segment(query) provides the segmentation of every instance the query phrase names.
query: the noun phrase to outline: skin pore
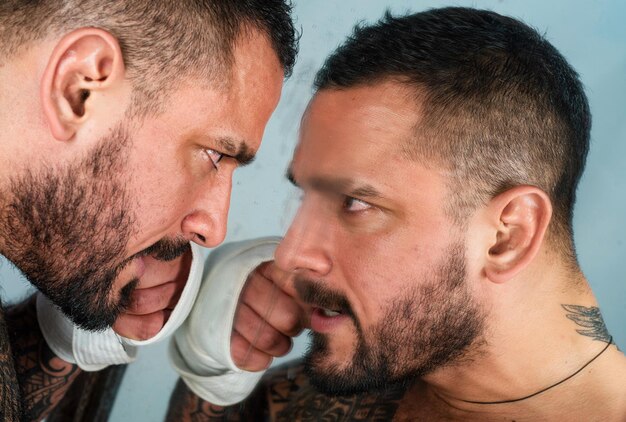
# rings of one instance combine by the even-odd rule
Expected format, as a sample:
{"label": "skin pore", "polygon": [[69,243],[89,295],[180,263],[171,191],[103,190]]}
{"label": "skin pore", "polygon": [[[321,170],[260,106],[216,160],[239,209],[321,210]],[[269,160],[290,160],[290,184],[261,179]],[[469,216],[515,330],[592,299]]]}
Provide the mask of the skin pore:
{"label": "skin pore", "polygon": [[357,338],[353,356],[341,364],[328,362],[330,337],[314,331],[310,331],[311,341],[305,360],[305,371],[316,388],[330,395],[337,394],[341,395],[359,393],[384,388],[387,384],[408,383],[440,366],[453,362],[464,355],[468,346],[472,344],[481,333],[484,317],[466,290],[462,247],[452,245],[448,252],[448,262],[443,263],[425,280],[415,280],[415,286],[398,293],[397,297],[382,306],[386,307],[382,321],[365,331],[352,311],[346,298],[323,287],[323,283],[302,279],[295,279],[295,288],[304,304],[318,308],[338,310],[351,318]]}
{"label": "skin pore", "polygon": [[[121,126],[107,139],[102,140],[97,149],[82,161],[65,169],[48,169],[37,174],[30,172],[11,182],[12,201],[8,206],[8,223],[1,227],[10,226],[12,231],[1,234],[7,243],[6,253],[36,287],[54,301],[78,325],[86,329],[102,329],[113,324],[118,315],[130,303],[131,295],[139,280],[135,278],[123,287],[117,297],[111,297],[111,290],[116,277],[127,267],[134,264],[133,260],[149,255],[160,260],[172,260],[190,249],[186,239],[171,240],[163,238],[141,253],[126,259],[121,254],[133,228],[136,224],[136,216],[129,213],[131,194],[117,175],[132,171],[126,168],[124,158],[127,154],[129,141],[125,128]],[[105,208],[99,202],[103,198],[111,198]],[[140,268],[137,278],[143,273]]]}
{"label": "skin pore", "polygon": [[[602,397],[616,399],[602,405],[601,415],[619,416],[626,404],[614,394],[622,390],[615,378],[605,374],[625,371],[624,356],[602,335],[604,325],[591,292],[579,270],[574,270],[546,240],[545,234],[552,213],[548,195],[533,186],[514,186],[476,209],[459,228],[446,213],[449,190],[444,169],[407,160],[401,153],[401,145],[412,135],[420,109],[401,83],[385,81],[376,84],[340,90],[322,90],[315,95],[303,120],[300,139],[290,169],[290,177],[304,192],[300,210],[275,256],[278,267],[294,273],[295,287],[310,316],[314,342],[305,360],[306,380],[296,375],[300,369],[288,369],[286,382],[302,382],[290,395],[289,406],[320,416],[355,400],[364,403],[376,402],[387,394],[400,394],[402,399],[388,402],[397,420],[421,416],[430,420],[534,420],[551,415],[593,418]],[[382,337],[369,334],[386,329],[393,332],[392,304],[410,291],[409,286],[417,286],[414,308],[403,324],[416,317],[421,329],[435,322],[449,307],[457,312],[474,308],[480,322],[474,341],[464,344],[446,359],[421,367],[420,357],[434,355],[438,343],[422,343],[419,355],[411,347],[413,341],[419,343],[411,329],[397,330],[412,341],[402,342],[393,337],[393,371],[360,353],[364,343],[375,357]],[[463,257],[465,300],[426,301],[428,285],[437,279],[432,270],[454,262],[454,257]],[[309,382],[327,392],[352,394],[359,389],[347,382],[364,378],[372,386],[382,386],[382,378],[390,382],[385,390],[333,398],[312,391]],[[562,384],[526,400],[500,404],[469,403],[513,400],[535,393],[573,374],[597,355],[589,366]],[[581,333],[581,327],[598,327],[592,336]],[[461,328],[447,317],[443,326]],[[359,377],[371,367],[372,378]],[[412,378],[414,383],[392,384]],[[461,248],[451,248],[461,239]]]}
{"label": "skin pore", "polygon": [[[84,28],[28,44],[0,66],[1,103],[0,122],[0,251],[83,327],[96,328],[110,324],[121,311],[113,326],[117,334],[142,341],[160,332],[185,283],[192,253],[167,263],[154,263],[189,251],[190,240],[210,248],[224,239],[233,170],[251,161],[259,147],[266,124],[279,99],[285,71],[266,36],[250,28],[233,47],[232,68],[227,84],[199,78],[192,74],[179,74],[164,86],[158,114],[137,116],[130,104],[139,99],[127,74],[119,43],[109,32],[95,28]],[[39,331],[34,298],[7,309],[2,322],[7,322],[0,353],[0,374],[11,394],[4,388],[0,395],[0,420],[41,420],[55,407],[81,371],[77,365],[61,360],[50,350]],[[19,387],[9,385],[16,377]],[[17,402],[21,398],[22,416]]]}
{"label": "skin pore", "polygon": [[[390,383],[409,380],[460,359],[481,336],[485,312],[470,292],[466,279],[464,241],[459,237],[460,231],[443,213],[443,177],[423,169],[403,156],[398,140],[410,139],[415,112],[406,90],[388,82],[371,94],[368,89],[320,92],[312,102],[303,120],[300,141],[290,169],[290,179],[304,191],[301,209],[276,254],[277,265],[295,272],[295,289],[311,315],[313,340],[305,366],[313,384],[332,394],[360,392]],[[341,125],[334,123],[334,113],[342,114]],[[412,180],[422,189],[417,189],[401,180]],[[341,312],[329,318],[323,309]]]}
{"label": "skin pore", "polygon": [[[172,82],[173,88],[167,92],[160,113],[139,119],[125,115],[131,96],[131,83],[125,78],[123,61],[117,40],[100,29],[82,28],[56,40],[35,45],[0,72],[6,86],[19,87],[26,92],[8,88],[7,99],[15,98],[17,118],[3,113],[1,123],[8,133],[22,133],[24,139],[3,139],[3,155],[14,157],[0,172],[2,196],[0,200],[0,252],[15,264],[42,291],[54,300],[78,324],[86,328],[103,328],[111,324],[126,305],[134,288],[140,286],[145,264],[142,257],[149,255],[158,259],[172,259],[188,250],[191,239],[205,246],[215,246],[224,239],[232,176],[235,168],[250,161],[258,149],[266,123],[280,96],[283,74],[282,68],[267,39],[261,34],[250,31],[235,48],[231,79],[227,87],[188,76]],[[41,87],[22,80],[33,76],[19,74],[25,62],[38,69]],[[25,138],[32,142],[28,149],[23,148]],[[40,119],[22,119],[37,114]],[[258,66],[259,59],[268,66]]]}

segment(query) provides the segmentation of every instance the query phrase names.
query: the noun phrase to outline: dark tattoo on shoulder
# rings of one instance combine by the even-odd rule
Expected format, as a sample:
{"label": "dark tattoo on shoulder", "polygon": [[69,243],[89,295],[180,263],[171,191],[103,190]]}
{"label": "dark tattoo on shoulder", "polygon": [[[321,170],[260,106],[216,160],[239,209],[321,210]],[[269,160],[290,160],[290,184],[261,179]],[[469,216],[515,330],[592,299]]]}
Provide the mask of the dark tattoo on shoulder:
{"label": "dark tattoo on shoulder", "polygon": [[296,368],[290,368],[290,370],[276,373],[271,375],[267,382],[270,386],[268,392],[271,402],[276,410],[275,421],[329,421],[392,421],[407,388],[406,386],[392,385],[381,391],[345,396],[331,397],[320,392],[310,385],[305,375],[299,371],[294,374]]}
{"label": "dark tattoo on shoulder", "polygon": [[296,400],[289,403],[277,416],[277,421],[290,421],[294,420],[303,421],[377,421],[381,422],[391,421],[397,411],[402,394],[398,396],[393,393],[397,391],[387,391],[380,394],[370,394],[334,397],[330,397],[316,391],[312,388],[308,388]]}
{"label": "dark tattoo on shoulder", "polygon": [[5,421],[17,421],[21,419],[21,414],[19,394],[19,387],[15,370],[9,338],[4,319],[4,312],[0,304],[0,420]]}
{"label": "dark tattoo on shoulder", "polygon": [[199,422],[203,421],[212,422],[261,421],[266,420],[265,413],[265,406],[257,400],[261,396],[253,392],[245,402],[226,407],[217,406],[206,401],[194,394],[185,384],[180,378],[171,396],[166,421],[179,422]]}
{"label": "dark tattoo on shoulder", "polygon": [[604,322],[600,311],[598,307],[587,307],[578,305],[562,304],[561,306],[568,312],[566,316],[582,328],[576,330],[579,334],[590,337],[595,340],[606,342],[610,341],[611,337]]}
{"label": "dark tattoo on shoulder", "polygon": [[76,365],[66,362],[59,358],[51,351],[40,332],[36,316],[35,301],[33,296],[25,302],[8,309],[5,316],[13,349],[13,359],[21,392],[23,417],[24,420],[40,420],[47,416],[63,397],[80,371]]}
{"label": "dark tattoo on shoulder", "polygon": [[179,379],[170,399],[170,404],[166,421],[199,421],[228,421],[234,419],[228,419],[225,408],[213,405],[203,400],[190,391],[181,379]]}

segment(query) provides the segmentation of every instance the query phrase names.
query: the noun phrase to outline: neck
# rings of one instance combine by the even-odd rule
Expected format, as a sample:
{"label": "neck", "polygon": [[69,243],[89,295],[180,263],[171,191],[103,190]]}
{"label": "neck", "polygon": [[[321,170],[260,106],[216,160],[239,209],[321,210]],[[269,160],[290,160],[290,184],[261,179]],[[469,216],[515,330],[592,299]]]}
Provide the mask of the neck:
{"label": "neck", "polygon": [[[440,413],[469,420],[479,414],[478,420],[489,420],[489,415],[496,419],[504,415],[543,418],[562,417],[565,411],[571,411],[575,420],[595,406],[589,406],[590,400],[602,403],[617,392],[626,397],[626,386],[606,381],[615,379],[615,371],[620,372],[622,381],[626,375],[626,358],[614,345],[608,345],[610,338],[598,309],[597,304],[582,274],[578,274],[575,280],[569,279],[565,283],[575,283],[576,288],[564,288],[562,283],[547,283],[544,276],[539,283],[528,279],[512,281],[509,285],[491,285],[499,302],[489,305],[489,325],[483,338],[467,360],[438,370],[424,377],[424,394]],[[617,403],[615,412],[626,412],[626,403]]]}

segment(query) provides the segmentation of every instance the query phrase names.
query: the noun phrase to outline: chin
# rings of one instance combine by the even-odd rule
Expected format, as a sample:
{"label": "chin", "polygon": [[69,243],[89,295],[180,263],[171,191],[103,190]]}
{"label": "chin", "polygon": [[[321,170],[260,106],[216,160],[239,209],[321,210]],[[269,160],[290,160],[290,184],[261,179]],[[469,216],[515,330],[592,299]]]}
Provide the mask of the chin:
{"label": "chin", "polygon": [[367,386],[363,385],[362,379],[365,375],[354,362],[355,358],[354,343],[351,348],[337,346],[329,335],[310,332],[311,342],[304,358],[304,369],[312,385],[319,391],[331,396],[344,396],[367,391]]}

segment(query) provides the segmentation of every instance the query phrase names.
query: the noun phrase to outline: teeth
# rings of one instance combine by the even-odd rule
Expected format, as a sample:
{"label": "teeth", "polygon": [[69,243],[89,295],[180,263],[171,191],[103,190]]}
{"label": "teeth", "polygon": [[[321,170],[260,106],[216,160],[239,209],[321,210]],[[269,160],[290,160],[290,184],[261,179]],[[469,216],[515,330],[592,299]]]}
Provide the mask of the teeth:
{"label": "teeth", "polygon": [[322,311],[325,316],[329,317],[333,317],[341,314],[339,312],[324,308],[322,308]]}

